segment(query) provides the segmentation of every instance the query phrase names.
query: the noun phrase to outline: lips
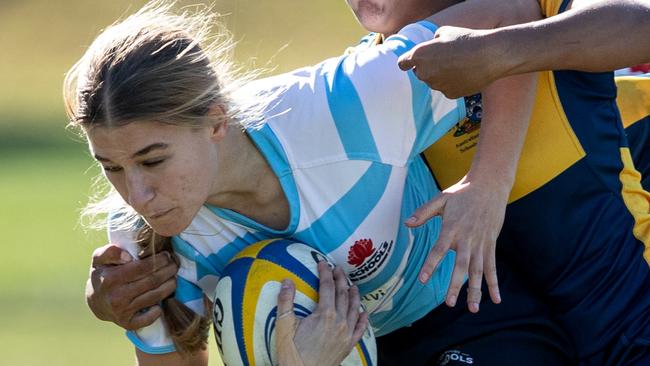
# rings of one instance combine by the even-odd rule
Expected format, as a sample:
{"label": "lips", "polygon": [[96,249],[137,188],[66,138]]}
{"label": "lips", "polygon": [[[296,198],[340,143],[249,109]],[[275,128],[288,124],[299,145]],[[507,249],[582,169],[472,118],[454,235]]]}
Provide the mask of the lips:
{"label": "lips", "polygon": [[174,210],[172,209],[174,208],[163,211],[159,211],[151,215],[146,216],[150,219],[159,219],[170,213],[170,212]]}

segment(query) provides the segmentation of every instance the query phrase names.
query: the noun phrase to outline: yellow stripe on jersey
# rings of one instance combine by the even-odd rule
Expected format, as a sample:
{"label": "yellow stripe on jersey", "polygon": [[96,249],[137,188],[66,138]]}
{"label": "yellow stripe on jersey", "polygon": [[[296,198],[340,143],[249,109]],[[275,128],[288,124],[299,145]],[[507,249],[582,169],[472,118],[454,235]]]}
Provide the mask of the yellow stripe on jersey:
{"label": "yellow stripe on jersey", "polygon": [[622,196],[626,206],[632,215],[635,221],[633,232],[635,237],[645,245],[644,258],[650,265],[650,194],[643,189],[640,183],[640,173],[635,169],[630,152],[628,148],[621,148],[621,157],[623,164],[623,168],[619,175],[622,186]]}
{"label": "yellow stripe on jersey", "polygon": [[554,178],[581,159],[586,155],[566,116],[558,95],[554,77],[552,72],[542,72],[539,77],[536,95],[536,100],[527,134],[522,151],[520,161],[517,169],[516,178],[510,197],[510,203],[536,190]]}
{"label": "yellow stripe on jersey", "polygon": [[618,90],[617,101],[620,111],[623,124],[625,128],[633,124],[650,115],[650,77],[643,77],[628,76],[624,77],[616,77],[616,83]]}
{"label": "yellow stripe on jersey", "polygon": [[459,181],[468,171],[472,161],[479,135],[479,129],[463,134],[458,132],[469,119],[465,119],[465,121],[461,122],[444,135],[437,141],[423,152],[427,164],[431,169],[435,179],[441,188],[445,189]]}
{"label": "yellow stripe on jersey", "polygon": [[[552,72],[542,72],[538,80],[536,99],[530,123],[517,170],[516,179],[510,196],[509,203],[515,201],[536,190],[560,174],[585,156],[585,152],[570,125],[560,101]],[[459,136],[456,132],[458,127],[448,133],[424,152],[426,160],[437,182],[444,189],[457,182],[465,175],[471,164],[479,131]]]}

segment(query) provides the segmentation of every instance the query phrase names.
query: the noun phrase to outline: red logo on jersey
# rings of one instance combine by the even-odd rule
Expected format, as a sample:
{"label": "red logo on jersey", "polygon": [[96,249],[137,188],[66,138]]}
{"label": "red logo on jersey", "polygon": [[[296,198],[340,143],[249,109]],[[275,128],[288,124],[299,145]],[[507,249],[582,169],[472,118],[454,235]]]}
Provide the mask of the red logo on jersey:
{"label": "red logo on jersey", "polygon": [[356,241],[354,245],[350,248],[347,261],[351,265],[358,267],[362,265],[367,257],[371,256],[375,251],[373,244],[371,239],[362,239],[357,241]]}
{"label": "red logo on jersey", "polygon": [[639,65],[631,66],[630,69],[631,72],[635,72],[646,73],[650,72],[650,64],[641,64]]}

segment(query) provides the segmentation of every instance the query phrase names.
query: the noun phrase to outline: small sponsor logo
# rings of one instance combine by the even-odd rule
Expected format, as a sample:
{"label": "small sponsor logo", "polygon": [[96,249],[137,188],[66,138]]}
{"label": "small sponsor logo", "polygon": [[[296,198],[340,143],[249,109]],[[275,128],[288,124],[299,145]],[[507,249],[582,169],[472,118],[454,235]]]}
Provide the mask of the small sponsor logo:
{"label": "small sponsor logo", "polygon": [[448,350],[442,354],[438,360],[437,366],[468,365],[474,364],[473,359],[470,355],[462,352],[458,350]]}
{"label": "small sponsor logo", "polygon": [[362,239],[355,242],[348,252],[348,263],[356,268],[349,273],[349,279],[353,282],[362,280],[370,276],[376,272],[386,260],[393,247],[393,241],[384,241],[379,247],[375,248],[374,247],[371,239]]}

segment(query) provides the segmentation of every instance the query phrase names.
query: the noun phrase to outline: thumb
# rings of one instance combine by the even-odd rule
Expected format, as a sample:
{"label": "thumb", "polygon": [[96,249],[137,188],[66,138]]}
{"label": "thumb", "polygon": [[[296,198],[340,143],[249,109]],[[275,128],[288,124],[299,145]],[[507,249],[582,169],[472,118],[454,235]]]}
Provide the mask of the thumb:
{"label": "thumb", "polygon": [[296,326],[296,319],[293,308],[294,307],[295,287],[292,281],[288,279],[283,280],[280,292],[278,296],[277,315],[276,319],[277,339],[280,340],[293,340]]}
{"label": "thumb", "polygon": [[404,71],[408,71],[414,68],[416,65],[413,59],[413,50],[412,50],[405,53],[401,56],[399,57],[398,61],[398,65],[400,69]]}
{"label": "thumb", "polygon": [[92,266],[95,267],[106,265],[118,265],[127,263],[133,260],[132,256],[126,251],[114,244],[107,244],[103,246],[98,248],[93,252],[92,259]]}
{"label": "thumb", "polygon": [[409,227],[415,227],[419,226],[423,224],[430,219],[435,216],[443,214],[447,199],[446,193],[441,193],[437,197],[421,206],[414,212],[410,218],[406,220],[405,224]]}
{"label": "thumb", "polygon": [[297,326],[297,320],[293,310],[293,302],[295,295],[295,287],[292,281],[286,279],[282,281],[282,286],[278,298],[276,325],[276,349],[278,360],[280,365],[304,365],[294,342],[294,339]]}

